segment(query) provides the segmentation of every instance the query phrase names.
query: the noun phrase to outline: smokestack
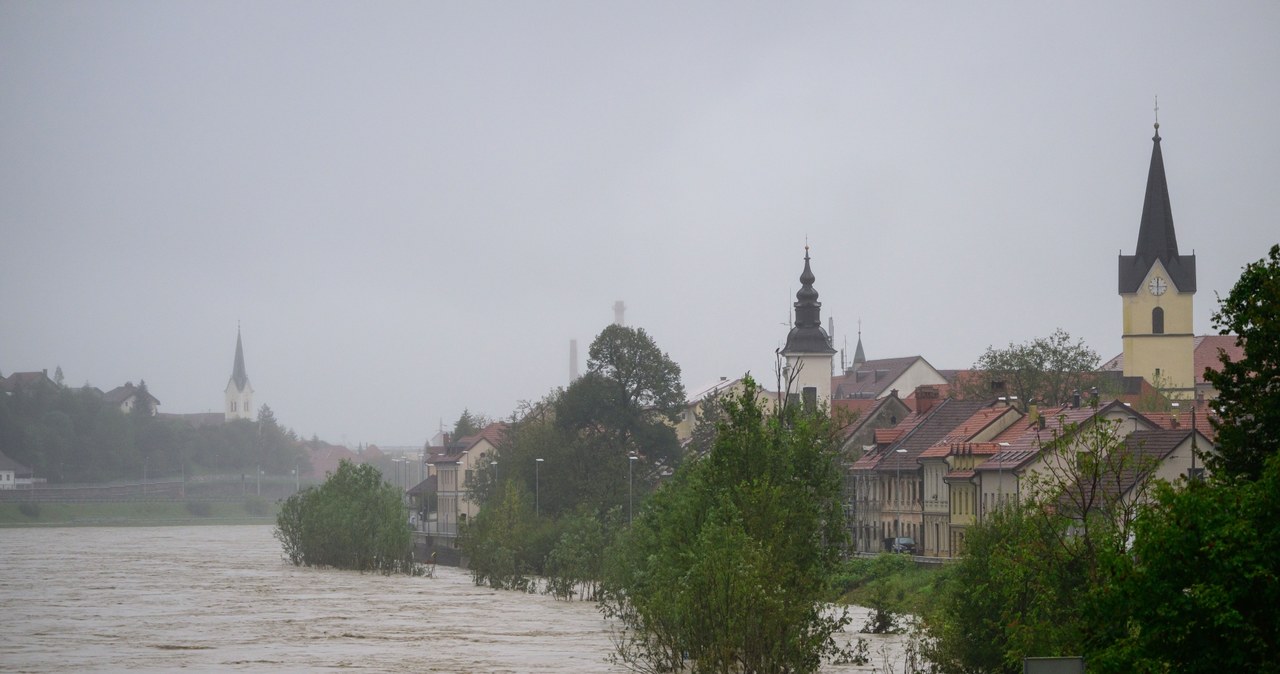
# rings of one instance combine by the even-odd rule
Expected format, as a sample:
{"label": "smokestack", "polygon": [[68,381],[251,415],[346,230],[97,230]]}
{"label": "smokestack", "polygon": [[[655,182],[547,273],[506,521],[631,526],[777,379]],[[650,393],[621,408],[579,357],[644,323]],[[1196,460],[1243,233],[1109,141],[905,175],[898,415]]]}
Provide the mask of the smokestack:
{"label": "smokestack", "polygon": [[578,366],[578,347],[576,339],[571,339],[569,343],[569,380],[571,384],[574,381],[579,377]]}
{"label": "smokestack", "polygon": [[615,316],[614,320],[614,324],[620,326],[625,326],[625,316],[624,316],[626,307],[622,300],[619,300],[614,303],[613,308]]}

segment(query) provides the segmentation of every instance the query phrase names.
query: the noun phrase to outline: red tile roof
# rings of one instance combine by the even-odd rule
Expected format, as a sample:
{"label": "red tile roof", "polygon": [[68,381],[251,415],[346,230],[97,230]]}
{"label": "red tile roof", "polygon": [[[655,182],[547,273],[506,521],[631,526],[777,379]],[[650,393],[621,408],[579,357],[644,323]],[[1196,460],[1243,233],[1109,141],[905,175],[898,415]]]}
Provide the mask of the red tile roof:
{"label": "red tile roof", "polygon": [[1237,362],[1244,358],[1244,347],[1238,344],[1239,338],[1234,335],[1207,335],[1195,337],[1194,357],[1193,367],[1196,384],[1205,383],[1204,376],[1205,369],[1221,370],[1221,363],[1219,359],[1219,352],[1225,353],[1230,361]]}
{"label": "red tile roof", "polygon": [[[1096,408],[1088,405],[1075,408],[1069,406],[1041,411],[1040,415],[1044,417],[1046,425],[1044,429],[1040,428],[1038,422],[1027,418],[1014,424],[992,440],[1001,445],[1002,450],[978,466],[977,470],[1012,470],[1020,468],[1034,460],[1043,444],[1053,440],[1055,430],[1060,432],[1063,427],[1081,424],[1100,414],[1128,407],[1119,401],[1101,402]],[[1143,420],[1147,417],[1129,409],[1131,413]]]}

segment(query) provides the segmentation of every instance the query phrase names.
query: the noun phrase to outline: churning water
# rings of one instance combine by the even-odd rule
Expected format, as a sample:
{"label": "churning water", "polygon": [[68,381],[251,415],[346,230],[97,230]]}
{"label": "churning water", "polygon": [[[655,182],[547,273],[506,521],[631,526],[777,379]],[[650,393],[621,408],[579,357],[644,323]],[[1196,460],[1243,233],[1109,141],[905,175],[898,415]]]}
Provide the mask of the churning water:
{"label": "churning water", "polygon": [[[0,670],[25,672],[175,670],[311,671],[333,669],[397,672],[623,672],[627,669],[609,663],[610,627],[590,602],[560,602],[549,597],[475,587],[466,571],[438,566],[434,577],[386,576],[294,567],[284,561],[270,526],[193,526],[189,527],[0,529],[0,607],[5,613],[5,635],[0,640]],[[871,655],[887,652],[900,659],[900,638],[873,637]],[[873,671],[872,665],[824,667],[824,672]],[[854,627],[865,619],[859,610]]]}

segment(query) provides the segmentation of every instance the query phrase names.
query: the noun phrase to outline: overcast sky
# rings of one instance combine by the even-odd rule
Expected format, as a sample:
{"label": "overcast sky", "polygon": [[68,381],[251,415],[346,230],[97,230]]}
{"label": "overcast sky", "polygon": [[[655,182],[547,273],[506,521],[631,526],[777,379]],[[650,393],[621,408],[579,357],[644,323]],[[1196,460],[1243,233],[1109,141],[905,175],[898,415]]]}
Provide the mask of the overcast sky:
{"label": "overcast sky", "polygon": [[988,346],[1020,342],[1063,328],[1108,358],[1122,350],[1116,255],[1134,252],[1150,155],[1155,94],[1179,246],[1198,257],[1195,331],[1208,334],[1216,297],[1280,238],[1280,3],[1033,3],[213,2],[8,2],[0,9],[0,374],[61,366],[68,384],[107,388],[144,378],[167,412],[220,411],[240,323],[255,400],[301,434],[350,444],[419,445],[466,408],[498,418],[568,382],[568,340],[579,340],[581,357],[623,299],[628,324],[644,327],[681,367],[690,390],[749,371],[771,382],[774,350],[782,344],[808,238],[825,320],[834,316],[836,346],[854,347],[859,319],[868,358],[922,355],[937,368],[968,368]]}

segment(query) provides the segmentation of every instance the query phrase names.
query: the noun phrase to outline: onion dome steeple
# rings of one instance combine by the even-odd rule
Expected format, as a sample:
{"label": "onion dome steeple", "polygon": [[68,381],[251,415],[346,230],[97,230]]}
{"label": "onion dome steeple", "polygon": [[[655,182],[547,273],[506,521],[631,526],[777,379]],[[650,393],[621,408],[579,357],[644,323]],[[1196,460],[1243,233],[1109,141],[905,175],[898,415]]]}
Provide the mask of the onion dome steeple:
{"label": "onion dome steeple", "polygon": [[1157,120],[1153,139],[1153,146],[1137,244],[1134,255],[1119,255],[1119,293],[1137,293],[1151,268],[1157,260],[1161,263],[1177,290],[1183,293],[1196,291],[1195,255],[1179,255],[1171,209],[1166,176],[1163,161]]}
{"label": "onion dome steeple", "polygon": [[811,269],[808,245],[806,245],[803,271],[799,279],[803,287],[796,293],[794,326],[789,333],[783,353],[809,353],[834,354],[835,350],[831,345],[829,337],[821,325],[820,310],[821,304],[818,300],[818,292],[813,285],[816,279]]}

